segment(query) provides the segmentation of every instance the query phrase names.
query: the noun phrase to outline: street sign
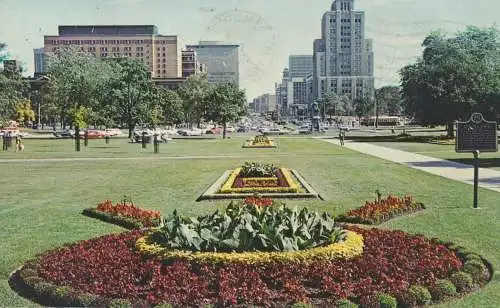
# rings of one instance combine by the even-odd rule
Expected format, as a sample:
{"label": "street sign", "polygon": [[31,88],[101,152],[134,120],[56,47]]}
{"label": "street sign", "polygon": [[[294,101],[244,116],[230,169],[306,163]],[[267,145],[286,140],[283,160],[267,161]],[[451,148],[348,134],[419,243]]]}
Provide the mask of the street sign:
{"label": "street sign", "polygon": [[481,152],[498,152],[497,122],[493,121],[485,121],[481,113],[473,113],[469,121],[465,122],[457,121],[457,133],[455,145],[455,151],[460,153],[467,152],[473,152],[477,150]]}

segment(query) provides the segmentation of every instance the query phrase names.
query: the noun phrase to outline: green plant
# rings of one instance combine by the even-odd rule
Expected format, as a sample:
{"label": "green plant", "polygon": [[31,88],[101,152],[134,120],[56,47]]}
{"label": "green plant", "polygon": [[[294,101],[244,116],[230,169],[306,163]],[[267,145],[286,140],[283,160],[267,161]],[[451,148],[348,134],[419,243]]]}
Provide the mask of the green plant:
{"label": "green plant", "polygon": [[290,307],[295,308],[313,308],[314,306],[308,303],[302,302],[297,302],[295,303]]}
{"label": "green plant", "polygon": [[429,303],[431,301],[432,297],[429,291],[426,287],[418,285],[413,285],[408,289],[408,293],[411,298],[419,305],[425,305]]}
{"label": "green plant", "polygon": [[52,296],[55,300],[59,301],[62,301],[66,299],[74,290],[72,287],[68,286],[62,286],[55,288],[56,289],[52,292]]}
{"label": "green plant", "polygon": [[450,279],[456,287],[457,291],[461,292],[465,291],[469,289],[473,286],[473,279],[472,275],[469,274],[462,271],[455,273],[450,277]]}
{"label": "green plant", "polygon": [[99,302],[99,297],[100,296],[89,293],[85,293],[77,295],[74,300],[75,306],[86,307],[96,307],[100,306],[98,302]]}
{"label": "green plant", "polygon": [[274,177],[277,170],[277,167],[276,167],[272,164],[256,162],[245,162],[242,166],[241,173],[240,171],[240,176],[247,177]]}
{"label": "green plant", "polygon": [[475,281],[479,281],[484,275],[487,269],[483,262],[482,261],[474,260],[468,260],[470,261],[466,261],[462,269],[463,272],[468,273],[472,276]]}
{"label": "green plant", "polygon": [[473,253],[470,253],[466,255],[465,256],[466,261],[476,260],[482,263],[483,263],[481,256],[477,254]]}
{"label": "green plant", "polygon": [[434,298],[439,300],[447,297],[456,295],[456,288],[454,284],[449,280],[445,279],[440,279],[439,281],[438,279],[430,289],[431,293],[433,297]]}
{"label": "green plant", "polygon": [[290,251],[306,249],[338,242],[345,238],[345,232],[336,226],[332,217],[327,213],[320,214],[316,212],[309,212],[307,208],[299,210],[297,208],[291,209],[282,204],[270,206],[260,206],[253,204],[244,204],[231,202],[222,214],[217,210],[212,214],[204,216],[187,218],[180,215],[175,211],[165,219],[164,226],[151,234],[150,239],[155,243],[170,249],[219,252],[230,251],[242,252],[247,251]]}
{"label": "green plant", "polygon": [[354,303],[351,301],[347,299],[341,299],[336,302],[336,307],[341,308],[358,308],[359,306],[358,304]]}
{"label": "green plant", "polygon": [[378,295],[377,293],[377,298],[380,305],[380,308],[396,308],[397,306],[397,302],[396,298],[388,294],[383,293],[379,293]]}
{"label": "green plant", "polygon": [[114,299],[110,301],[108,305],[109,308],[131,308],[133,307],[132,303],[128,300],[124,299]]}

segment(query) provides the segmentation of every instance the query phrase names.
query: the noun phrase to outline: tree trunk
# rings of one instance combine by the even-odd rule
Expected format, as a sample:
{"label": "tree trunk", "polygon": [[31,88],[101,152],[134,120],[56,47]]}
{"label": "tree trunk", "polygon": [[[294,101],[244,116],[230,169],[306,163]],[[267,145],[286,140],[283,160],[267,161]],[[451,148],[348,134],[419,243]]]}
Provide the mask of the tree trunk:
{"label": "tree trunk", "polygon": [[226,121],[223,121],[223,139],[226,139],[226,129],[227,125]]}
{"label": "tree trunk", "polygon": [[454,122],[448,122],[447,125],[447,136],[450,138],[454,138]]}
{"label": "tree trunk", "polygon": [[80,129],[79,125],[75,125],[75,151],[78,152],[80,151]]}

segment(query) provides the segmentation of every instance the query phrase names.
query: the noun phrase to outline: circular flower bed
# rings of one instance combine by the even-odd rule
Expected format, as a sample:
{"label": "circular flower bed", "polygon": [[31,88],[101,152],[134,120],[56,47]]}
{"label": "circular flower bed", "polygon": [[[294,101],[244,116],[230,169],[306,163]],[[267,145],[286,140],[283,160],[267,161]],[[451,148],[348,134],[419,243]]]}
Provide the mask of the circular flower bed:
{"label": "circular flower bed", "polygon": [[230,253],[206,252],[195,252],[179,250],[170,250],[154,244],[151,244],[148,236],[144,236],[138,239],[136,243],[136,249],[142,254],[149,256],[156,256],[166,260],[182,260],[202,262],[212,262],[223,263],[234,262],[252,264],[276,262],[289,262],[306,263],[316,261],[353,258],[362,254],[363,250],[363,237],[355,232],[349,231],[343,241],[324,246],[303,250],[280,252],[259,252],[261,251],[239,253],[235,252]]}
{"label": "circular flower bed", "polygon": [[196,262],[181,260],[168,262],[155,258],[144,258],[135,248],[137,240],[145,235],[145,231],[133,231],[120,234],[114,234],[84,241],[43,254],[20,270],[19,276],[24,283],[39,296],[50,297],[55,304],[70,306],[102,306],[107,305],[152,306],[164,303],[187,306],[252,304],[257,305],[283,305],[304,301],[323,306],[336,306],[340,300],[349,300],[365,307],[376,307],[380,302],[413,305],[425,304],[442,300],[461,292],[468,292],[485,283],[490,276],[481,258],[475,254],[461,255],[435,240],[409,235],[404,232],[347,227],[351,231],[362,235],[364,239],[364,250],[362,255],[351,259],[339,259],[301,264],[286,262],[272,262],[260,264]]}

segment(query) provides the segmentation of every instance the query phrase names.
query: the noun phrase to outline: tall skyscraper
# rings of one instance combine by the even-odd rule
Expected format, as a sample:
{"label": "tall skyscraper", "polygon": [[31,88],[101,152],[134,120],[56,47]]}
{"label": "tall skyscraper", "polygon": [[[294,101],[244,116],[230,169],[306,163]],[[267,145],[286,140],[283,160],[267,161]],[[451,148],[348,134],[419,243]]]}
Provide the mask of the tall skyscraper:
{"label": "tall skyscraper", "polygon": [[35,68],[34,73],[37,74],[41,74],[45,73],[45,61],[44,48],[37,48],[39,49],[34,49],[34,66]]}
{"label": "tall skyscraper", "polygon": [[239,86],[239,45],[233,44],[225,44],[221,42],[211,41],[200,41],[198,45],[186,45],[187,50],[191,49],[195,51],[197,56],[197,60],[202,64],[206,65],[207,73],[209,81],[213,83],[220,82],[232,82]]}
{"label": "tall skyscraper", "polygon": [[290,55],[289,58],[289,73],[291,78],[295,78],[299,77],[304,78],[313,71],[313,56],[311,55]]}
{"label": "tall skyscraper", "polygon": [[95,56],[103,58],[118,57],[129,57],[139,59],[143,61],[149,69],[153,78],[180,78],[182,74],[181,46],[176,35],[160,35],[156,26],[152,25],[77,25],[73,26],[59,26],[57,36],[44,36],[44,46],[45,54],[48,55],[62,48],[71,46],[75,47],[79,50],[91,53]]}
{"label": "tall skyscraper", "polygon": [[324,13],[321,28],[322,38],[314,40],[313,47],[313,72],[312,93],[313,99],[319,99],[327,93],[333,93],[340,96],[344,95],[352,99],[360,97],[374,97],[373,59],[372,40],[365,38],[365,15],[363,11],[354,11],[354,0],[334,0],[331,6],[331,10]]}

